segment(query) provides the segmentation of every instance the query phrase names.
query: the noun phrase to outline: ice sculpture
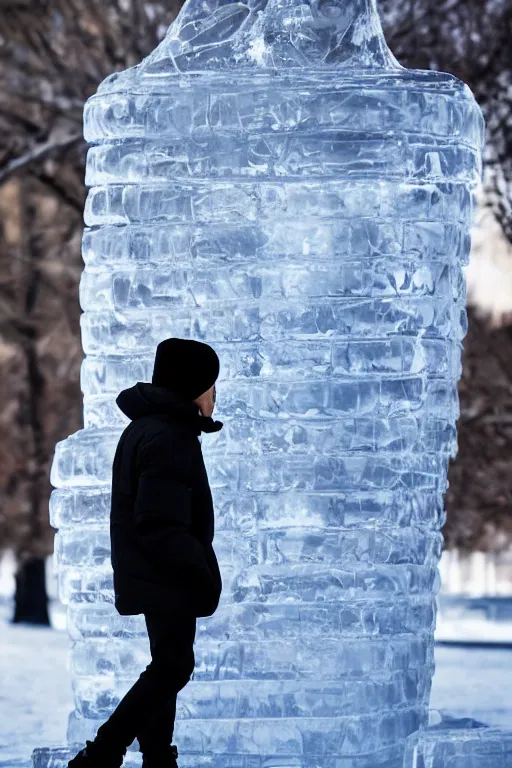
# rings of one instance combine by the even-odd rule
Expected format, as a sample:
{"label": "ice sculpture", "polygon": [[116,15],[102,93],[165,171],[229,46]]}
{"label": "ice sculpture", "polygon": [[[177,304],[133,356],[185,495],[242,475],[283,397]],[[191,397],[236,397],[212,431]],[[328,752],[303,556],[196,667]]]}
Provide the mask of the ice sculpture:
{"label": "ice sculpture", "polygon": [[403,768],[512,768],[512,732],[494,728],[472,728],[463,730],[435,729],[418,732],[410,736],[407,740]]}
{"label": "ice sculpture", "polygon": [[[57,445],[52,471],[51,522],[58,529],[55,554],[72,643],[70,664],[76,707],[69,720],[68,743],[79,745],[92,736],[150,659],[143,617],[121,617],[114,612],[108,531],[111,460],[125,419],[114,403],[119,390],[149,378],[156,344],[168,335],[206,340],[222,359],[216,411],[225,429],[202,440],[216,508],[215,544],[225,588],[215,616],[198,620],[195,677],[179,695],[175,736],[182,768],[395,768],[401,765],[407,736],[425,724],[433,669],[433,633],[448,459],[456,454],[457,383],[466,318],[463,266],[468,261],[475,186],[480,184],[485,122],[469,88],[451,74],[403,69],[386,46],[374,0],[189,0],[156,50],[138,66],[108,78],[85,106],[85,134],[90,143],[80,299],[82,309],[84,428]],[[34,766],[57,765],[76,749],[36,750]],[[137,742],[127,757],[138,766]]]}

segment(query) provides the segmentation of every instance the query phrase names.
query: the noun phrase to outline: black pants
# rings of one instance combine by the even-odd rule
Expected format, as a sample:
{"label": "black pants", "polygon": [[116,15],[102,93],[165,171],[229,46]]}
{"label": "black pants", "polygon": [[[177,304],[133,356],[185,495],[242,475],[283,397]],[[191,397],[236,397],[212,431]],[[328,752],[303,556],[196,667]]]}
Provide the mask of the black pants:
{"label": "black pants", "polygon": [[142,754],[149,754],[170,745],[173,737],[177,693],[187,684],[194,670],[195,660],[193,649],[196,629],[196,619],[194,615],[177,616],[173,614],[145,614],[152,661],[120,702],[110,717],[98,730],[96,739],[123,753],[137,737]]}

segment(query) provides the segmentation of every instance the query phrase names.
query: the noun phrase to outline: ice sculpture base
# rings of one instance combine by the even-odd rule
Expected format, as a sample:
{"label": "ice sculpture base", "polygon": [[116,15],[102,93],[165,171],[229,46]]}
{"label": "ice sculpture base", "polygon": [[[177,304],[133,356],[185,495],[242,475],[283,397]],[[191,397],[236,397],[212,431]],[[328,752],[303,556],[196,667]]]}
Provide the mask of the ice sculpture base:
{"label": "ice sculpture base", "polygon": [[[427,753],[433,758],[440,758],[442,762],[424,763],[431,768],[443,765],[447,755],[461,754],[462,768],[466,768],[464,760],[472,755],[478,761],[478,768],[486,768],[492,764],[484,760],[495,759],[497,749],[500,758],[506,759],[504,763],[494,763],[491,768],[512,768],[512,733],[489,727],[470,718],[457,719],[444,712],[429,710],[429,727],[413,734],[406,741],[407,748],[404,763],[403,758],[404,746],[394,747],[377,757],[351,756],[330,756],[326,759],[312,756],[302,758],[285,756],[267,757],[229,752],[212,755],[187,754],[180,750],[180,721],[176,722],[175,735],[178,746],[180,768],[409,768],[420,755],[424,760]],[[54,746],[50,748],[36,748],[32,754],[32,768],[67,768],[68,762],[84,745],[85,741],[93,739],[101,721],[77,717],[73,711],[70,716],[68,726],[68,746]],[[142,759],[136,739],[126,753],[123,768],[140,768]]]}
{"label": "ice sculpture base", "polygon": [[[101,720],[90,718],[81,717],[75,710],[68,715],[68,723],[66,736],[68,744],[85,744],[86,740],[93,740],[100,726],[106,719]],[[138,741],[135,739],[129,750],[139,750]]]}
{"label": "ice sculpture base", "polygon": [[[72,745],[33,749],[31,760],[31,768],[67,768],[69,762],[83,747],[84,743],[78,743]],[[142,755],[138,752],[134,752],[130,750],[124,758],[123,768],[139,768],[142,764]]]}
{"label": "ice sculpture base", "polygon": [[453,728],[429,729],[412,735],[408,738],[406,752],[404,759],[404,768],[442,768],[446,767],[455,768],[512,768],[512,732],[490,727],[461,729]]}
{"label": "ice sculpture base", "polygon": [[[311,757],[307,758],[303,761],[297,758],[277,757],[270,757],[264,758],[259,755],[253,755],[228,753],[213,755],[186,755],[179,752],[178,760],[180,768],[402,768],[403,746],[398,754],[396,748],[376,759],[367,757],[340,757],[332,756],[327,759],[322,759]],[[68,762],[84,746],[83,742],[64,747],[38,748],[33,751],[31,768],[67,768]],[[139,751],[134,751],[132,746],[128,751],[124,759],[123,768],[139,768],[142,764],[142,757]]]}

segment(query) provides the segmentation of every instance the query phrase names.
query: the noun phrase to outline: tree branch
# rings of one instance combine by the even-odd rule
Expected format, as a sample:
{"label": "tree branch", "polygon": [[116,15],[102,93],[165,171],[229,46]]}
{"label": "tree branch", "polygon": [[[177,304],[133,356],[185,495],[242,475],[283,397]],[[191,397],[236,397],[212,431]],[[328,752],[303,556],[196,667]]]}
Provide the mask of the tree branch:
{"label": "tree branch", "polygon": [[0,8],[8,11],[17,8],[28,8],[32,5],[32,0],[0,0]]}
{"label": "tree branch", "polygon": [[47,142],[33,148],[23,155],[10,161],[4,168],[0,169],[0,184],[4,183],[13,173],[29,165],[55,150],[67,147],[82,139],[82,133],[75,132],[60,137],[50,136]]}

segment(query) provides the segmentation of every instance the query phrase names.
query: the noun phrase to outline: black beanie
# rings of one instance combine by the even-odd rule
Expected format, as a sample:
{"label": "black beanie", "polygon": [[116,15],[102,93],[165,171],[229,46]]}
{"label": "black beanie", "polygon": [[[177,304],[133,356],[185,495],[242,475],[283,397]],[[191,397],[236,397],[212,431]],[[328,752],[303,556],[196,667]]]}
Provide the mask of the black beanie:
{"label": "black beanie", "polygon": [[151,384],[163,387],[190,401],[194,400],[208,390],[215,382],[219,375],[220,363],[217,354],[208,344],[191,339],[169,338],[159,343],[157,347]]}

